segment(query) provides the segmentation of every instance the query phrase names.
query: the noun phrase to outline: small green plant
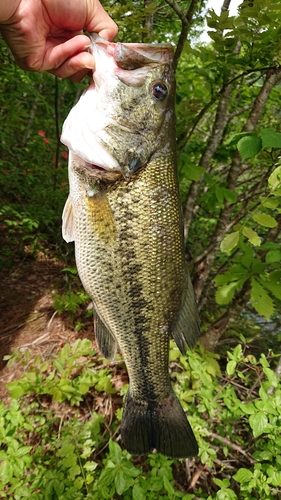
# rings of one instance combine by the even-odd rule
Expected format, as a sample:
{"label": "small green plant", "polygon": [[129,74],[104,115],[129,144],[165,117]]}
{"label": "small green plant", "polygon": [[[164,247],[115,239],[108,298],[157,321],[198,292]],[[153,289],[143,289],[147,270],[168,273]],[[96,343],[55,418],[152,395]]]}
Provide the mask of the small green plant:
{"label": "small green plant", "polygon": [[69,313],[69,314],[73,322],[75,315],[79,309],[82,305],[89,301],[89,297],[87,293],[82,290],[75,292],[71,290],[62,294],[53,294],[53,305],[60,315],[65,312]]}
{"label": "small green plant", "polygon": [[[35,500],[69,499],[84,498],[83,493],[94,479],[95,471],[97,464],[91,457],[102,439],[101,426],[104,421],[103,417],[93,414],[90,422],[86,422],[82,427],[76,415],[64,423],[60,430],[61,420],[50,410],[44,415],[38,403],[34,403],[28,410],[21,409],[18,401],[12,401],[9,410],[5,409],[3,403],[0,404],[1,434],[2,449],[0,453],[1,466],[0,473],[0,490],[1,498],[12,498],[16,499],[31,498]],[[33,442],[31,446],[26,446],[25,441]]]}
{"label": "small green plant", "polygon": [[[116,391],[111,383],[110,374],[107,369],[94,370],[94,362],[91,357],[97,353],[92,350],[92,343],[87,339],[78,339],[71,347],[68,343],[58,352],[57,357],[44,362],[40,355],[36,356],[28,370],[27,369],[21,379],[11,382],[7,384],[11,397],[19,398],[25,395],[34,393],[38,395],[48,394],[57,402],[69,401],[70,405],[79,405],[90,388],[94,388],[99,392],[115,393]],[[12,356],[6,356],[5,359],[9,361],[10,366],[16,361],[20,361],[25,365],[29,362],[29,358],[28,354],[21,355],[20,351],[16,351]]]}
{"label": "small green plant", "polygon": [[[195,397],[197,401],[197,408],[192,414],[190,421],[199,443],[201,462],[213,470],[216,463],[234,455],[234,461],[237,472],[231,475],[232,488],[228,479],[223,480],[216,478],[214,483],[222,489],[214,496],[209,496],[208,499],[227,499],[231,500],[242,499],[252,500],[257,493],[258,498],[277,499],[281,493],[281,384],[263,353],[258,361],[253,355],[244,356],[241,343],[229,352],[225,375],[222,374],[217,360],[219,356],[200,349],[190,353],[188,361],[180,355],[180,364],[186,370],[174,374],[178,382],[178,395],[184,407],[190,410],[189,402]],[[273,354],[269,352],[269,358],[274,359]],[[234,482],[239,484],[233,491]],[[239,496],[235,495],[235,489],[239,491]]]}

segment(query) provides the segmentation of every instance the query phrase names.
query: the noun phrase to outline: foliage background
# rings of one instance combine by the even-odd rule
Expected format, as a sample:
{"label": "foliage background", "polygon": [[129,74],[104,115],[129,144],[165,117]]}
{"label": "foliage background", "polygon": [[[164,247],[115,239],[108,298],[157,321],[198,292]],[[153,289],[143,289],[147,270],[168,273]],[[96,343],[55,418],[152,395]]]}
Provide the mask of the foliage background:
{"label": "foliage background", "polygon": [[[111,498],[231,498],[280,498],[281,471],[280,402],[279,361],[281,285],[280,211],[281,171],[279,160],[281,145],[280,116],[281,89],[280,48],[280,1],[258,0],[241,2],[237,17],[228,17],[229,0],[224,2],[220,16],[209,10],[207,18],[212,44],[201,44],[198,37],[203,28],[205,2],[197,0],[127,1],[102,3],[119,26],[118,40],[169,42],[175,46],[177,134],[177,148],[187,256],[201,315],[203,334],[200,347],[185,360],[171,347],[172,377],[182,403],[188,409],[200,446],[199,461],[186,461],[192,472],[183,480],[182,463],[173,463],[158,455],[147,457],[135,465],[116,443],[120,414],[115,414],[111,432],[102,433],[99,426],[106,425],[106,418],[99,416],[87,424],[89,447],[85,453],[83,439],[70,440],[71,435],[79,436],[81,420],[70,419],[64,429],[64,435],[58,432],[55,412],[50,416],[39,414],[36,400],[46,393],[61,404],[82,405],[86,392],[104,378],[104,372],[95,375],[100,362],[87,366],[82,381],[73,376],[73,365],[68,365],[69,352],[63,363],[51,359],[45,367],[26,368],[23,380],[10,387],[12,396],[21,400],[2,410],[2,423],[9,433],[3,437],[0,458],[4,464],[11,463],[11,456],[27,457],[14,467],[4,466],[0,491],[6,498],[23,498],[26,490],[31,498],[81,498]],[[72,271],[74,267],[73,251],[64,244],[60,235],[62,209],[67,195],[67,150],[58,142],[62,122],[86,85],[56,80],[49,74],[24,73],[16,67],[5,43],[1,39],[1,93],[0,209],[1,245],[0,265],[4,273],[26,257],[35,258],[40,251],[58,259]],[[75,325],[75,313],[87,300],[78,289],[74,270],[70,275],[74,289],[56,297],[54,307],[61,313],[69,310]],[[40,429],[37,434],[40,444],[36,453],[26,434],[34,425]],[[25,363],[23,354],[15,353],[8,363]],[[46,487],[45,471],[54,475],[53,487]],[[55,387],[67,387],[55,394],[51,388],[50,372],[56,382]],[[122,472],[110,487],[117,464]],[[80,355],[93,356],[88,343]],[[70,454],[67,442],[74,458],[71,464],[63,460]],[[100,392],[111,390],[110,386],[100,383]],[[23,401],[27,394],[31,398],[28,406]],[[30,476],[31,463],[37,472]],[[26,477],[19,483],[18,479],[23,473]],[[202,346],[217,354],[209,354]]]}

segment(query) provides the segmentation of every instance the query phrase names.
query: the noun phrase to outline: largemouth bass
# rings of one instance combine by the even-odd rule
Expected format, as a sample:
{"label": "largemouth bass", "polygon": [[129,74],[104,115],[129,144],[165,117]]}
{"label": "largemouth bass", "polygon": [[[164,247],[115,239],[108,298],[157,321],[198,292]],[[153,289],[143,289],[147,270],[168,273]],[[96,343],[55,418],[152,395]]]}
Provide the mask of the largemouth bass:
{"label": "largemouth bass", "polygon": [[186,353],[187,345],[192,348],[199,337],[199,323],[195,299],[184,256],[182,215],[175,157],[175,122],[174,107],[175,83],[172,64],[173,48],[165,44],[155,45],[110,43],[94,35],[91,49],[96,61],[93,82],[70,113],[63,126],[62,142],[69,147],[69,174],[70,194],[63,213],[63,235],[66,241],[74,241],[77,267],[83,286],[93,301],[95,334],[98,347],[105,358],[113,359],[118,346],[127,366],[130,383],[125,400],[121,429],[122,440],[129,453],[140,455],[156,450],[169,457],[182,458],[198,454],[197,442],[183,410],[171,387],[169,372],[169,340],[173,337],[182,353]]}

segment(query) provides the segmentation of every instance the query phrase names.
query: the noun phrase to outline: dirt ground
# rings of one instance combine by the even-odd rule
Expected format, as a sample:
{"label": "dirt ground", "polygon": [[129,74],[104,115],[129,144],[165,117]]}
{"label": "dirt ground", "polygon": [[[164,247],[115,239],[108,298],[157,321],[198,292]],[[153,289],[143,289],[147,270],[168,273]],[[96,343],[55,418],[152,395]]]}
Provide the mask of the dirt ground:
{"label": "dirt ground", "polygon": [[94,335],[91,320],[86,321],[85,328],[78,334],[67,315],[59,315],[53,307],[53,294],[63,288],[64,274],[62,270],[64,265],[54,259],[46,258],[43,254],[38,256],[37,260],[31,259],[26,259],[18,263],[12,268],[2,273],[0,292],[0,397],[3,401],[8,399],[7,383],[20,377],[22,370],[21,366],[14,365],[7,368],[7,362],[3,360],[4,356],[9,355],[16,348],[23,350],[28,349],[31,354],[31,360],[38,352],[45,359],[62,347],[67,342],[73,343],[79,335],[80,339],[85,336],[94,342]]}

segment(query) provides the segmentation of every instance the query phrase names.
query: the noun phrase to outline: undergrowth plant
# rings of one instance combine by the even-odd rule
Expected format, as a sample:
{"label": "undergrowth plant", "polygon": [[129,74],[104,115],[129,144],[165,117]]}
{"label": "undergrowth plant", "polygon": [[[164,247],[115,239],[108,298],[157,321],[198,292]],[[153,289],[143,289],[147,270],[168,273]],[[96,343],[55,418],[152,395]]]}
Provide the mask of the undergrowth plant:
{"label": "undergrowth plant", "polygon": [[119,428],[122,411],[119,403],[110,418],[92,410],[86,398],[91,394],[93,407],[96,400],[126,393],[126,384],[118,392],[114,385],[112,376],[113,364],[106,365],[97,356],[89,339],[77,340],[71,347],[68,343],[46,362],[39,356],[32,360],[29,352],[14,351],[7,359],[9,364],[20,363],[24,370],[21,378],[8,384],[12,401],[8,408],[1,402],[0,409],[0,497],[9,499],[56,500],[88,499],[92,500],[127,499],[139,500],[152,499],[185,499],[230,500],[281,499],[281,384],[271,367],[276,357],[270,352],[257,358],[244,352],[242,343],[229,351],[225,360],[199,347],[186,357],[181,355],[175,345],[171,343],[171,376],[174,388],[187,414],[199,444],[199,457],[185,461],[173,460],[156,453],[141,457],[132,457],[119,443]]}
{"label": "undergrowth plant", "polygon": [[[65,280],[65,284],[66,292],[54,293],[52,297],[54,309],[60,314],[66,313],[74,325],[75,323],[75,330],[78,331],[86,325],[82,322],[77,320],[77,316],[79,315],[79,311],[90,302],[90,296],[82,289],[78,274],[77,267],[66,267],[63,269]],[[83,313],[83,318],[92,317],[92,307],[88,307]]]}

